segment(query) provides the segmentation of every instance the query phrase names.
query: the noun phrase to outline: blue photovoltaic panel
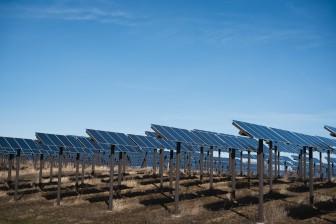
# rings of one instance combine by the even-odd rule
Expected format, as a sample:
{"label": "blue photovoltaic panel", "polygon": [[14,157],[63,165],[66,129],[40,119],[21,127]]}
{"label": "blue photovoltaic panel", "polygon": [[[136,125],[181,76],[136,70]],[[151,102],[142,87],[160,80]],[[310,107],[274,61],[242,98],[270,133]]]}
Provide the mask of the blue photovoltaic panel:
{"label": "blue photovoltaic panel", "polygon": [[16,154],[16,150],[14,150],[6,140],[4,137],[0,137],[0,154],[6,155],[11,154]]}
{"label": "blue photovoltaic panel", "polygon": [[108,144],[121,145],[136,146],[128,137],[126,134],[122,133],[95,130],[91,129],[87,129],[86,131],[89,136],[93,138],[96,142]]}
{"label": "blue photovoltaic panel", "polygon": [[243,137],[237,136],[237,138],[240,143],[244,148],[245,149],[251,149],[256,151],[258,147],[258,142],[254,139],[246,137]]}
{"label": "blue photovoltaic panel", "polygon": [[305,146],[318,148],[320,149],[324,149],[322,150],[328,149],[328,145],[322,142],[317,138],[313,136],[308,135],[300,133],[293,132],[294,134],[298,136],[305,141],[306,145]]}
{"label": "blue photovoltaic panel", "polygon": [[150,131],[146,131],[145,134],[150,137],[156,138],[157,136],[155,132]]}
{"label": "blue photovoltaic panel", "polygon": [[287,140],[276,133],[269,128],[265,126],[239,121],[234,120],[233,123],[233,125],[237,127],[239,129],[247,133],[255,138],[260,139],[268,140],[272,141],[287,142]]}
{"label": "blue photovoltaic panel", "polygon": [[91,129],[86,129],[86,133],[97,142],[101,143],[105,143],[108,144],[109,142],[98,133],[98,131]]}
{"label": "blue photovoltaic panel", "polygon": [[269,128],[280,135],[285,138],[288,142],[288,143],[297,144],[295,145],[305,146],[305,141],[298,136],[293,133],[289,131],[275,128]]}
{"label": "blue photovoltaic panel", "polygon": [[326,144],[330,147],[334,149],[336,149],[336,140],[324,137],[318,136],[316,136],[317,138]]}
{"label": "blue photovoltaic panel", "polygon": [[324,128],[330,132],[332,132],[330,133],[334,136],[336,136],[336,128],[334,127],[329,126],[325,125]]}
{"label": "blue photovoltaic panel", "polygon": [[133,140],[135,144],[144,149],[157,149],[161,147],[159,142],[154,138],[146,136],[136,135],[129,134],[128,136]]}
{"label": "blue photovoltaic panel", "polygon": [[228,145],[224,142],[215,134],[211,132],[209,132],[198,130],[193,130],[192,132],[204,141],[206,145],[211,146],[215,146],[226,149],[227,147],[228,149]]}
{"label": "blue photovoltaic panel", "polygon": [[55,145],[49,138],[46,134],[42,133],[36,133],[36,135],[37,139],[41,141],[44,145]]}
{"label": "blue photovoltaic panel", "polygon": [[20,147],[17,142],[16,142],[14,138],[9,138],[7,137],[5,138],[7,142],[8,142],[12,149],[13,148],[15,150],[20,149]]}
{"label": "blue photovoltaic panel", "polygon": [[[40,133],[36,133],[36,137],[40,140],[42,144],[49,146],[63,147],[64,151],[68,153],[83,153],[87,152],[76,139],[71,137],[71,136],[60,135],[50,134]],[[70,138],[71,140],[68,139]]]}
{"label": "blue photovoltaic panel", "polygon": [[41,154],[45,153],[41,148],[34,140],[30,139],[24,139],[25,142],[33,152],[35,154]]}
{"label": "blue photovoltaic panel", "polygon": [[31,154],[29,155],[35,154],[35,153],[24,140],[25,139],[15,138],[15,140],[18,144],[20,147],[21,153],[24,154]]}
{"label": "blue photovoltaic panel", "polygon": [[103,151],[103,147],[101,146],[97,143],[93,141],[89,138],[81,136],[75,136],[81,143],[82,144],[83,144],[85,148],[89,149],[93,152],[94,151]]}
{"label": "blue photovoltaic panel", "polygon": [[89,136],[105,150],[110,150],[112,144],[116,146],[115,150],[118,151],[126,152],[130,153],[139,152],[140,148],[125,134],[121,133],[106,131],[95,130],[91,129],[87,129],[86,131]]}
{"label": "blue photovoltaic panel", "polygon": [[280,142],[278,142],[273,145],[278,147],[276,148],[282,152],[293,153],[299,153],[302,148],[302,147],[292,144],[288,144]]}
{"label": "blue photovoltaic panel", "polygon": [[221,134],[217,136],[228,145],[230,149],[243,150],[245,149],[243,145],[240,144],[238,139],[234,136],[230,135]]}
{"label": "blue photovoltaic panel", "polygon": [[204,141],[197,136],[195,135],[191,132],[185,129],[178,128],[165,126],[153,124],[152,123],[151,127],[153,130],[161,136],[168,140],[172,140],[178,142],[182,142],[190,144],[199,145],[205,144]]}

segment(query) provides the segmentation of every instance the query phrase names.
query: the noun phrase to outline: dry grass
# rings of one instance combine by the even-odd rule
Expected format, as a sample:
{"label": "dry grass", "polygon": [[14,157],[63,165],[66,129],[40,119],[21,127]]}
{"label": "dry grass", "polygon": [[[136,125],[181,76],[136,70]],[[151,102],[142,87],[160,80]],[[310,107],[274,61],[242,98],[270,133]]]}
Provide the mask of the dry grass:
{"label": "dry grass", "polygon": [[265,222],[271,224],[276,223],[280,223],[284,221],[282,220],[285,220],[287,216],[287,212],[285,207],[280,204],[276,201],[272,201],[270,202],[265,204],[264,213],[265,211],[264,219],[265,217]]}

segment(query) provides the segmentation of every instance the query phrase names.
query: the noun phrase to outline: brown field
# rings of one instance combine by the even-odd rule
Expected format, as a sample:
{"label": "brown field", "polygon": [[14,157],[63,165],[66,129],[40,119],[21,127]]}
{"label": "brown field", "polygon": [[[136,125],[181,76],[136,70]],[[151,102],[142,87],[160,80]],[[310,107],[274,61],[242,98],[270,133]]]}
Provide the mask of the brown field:
{"label": "brown field", "polygon": [[[208,191],[207,177],[202,184],[196,176],[181,176],[180,214],[174,214],[174,203],[167,178],[161,192],[158,186],[160,181],[147,174],[149,170],[136,170],[128,169],[121,187],[121,194],[115,197],[113,211],[107,211],[108,189],[108,170],[97,166],[95,178],[90,176],[90,168],[86,169],[85,183],[77,193],[74,187],[74,167],[64,168],[64,175],[62,179],[62,197],[61,206],[56,205],[56,197],[57,177],[55,176],[53,182],[49,184],[49,168],[44,168],[44,185],[41,191],[35,184],[38,178],[38,171],[26,167],[21,168],[20,183],[20,198],[16,203],[13,198],[13,190],[9,190],[4,182],[7,173],[1,170],[0,197],[0,223],[12,224],[17,223],[27,224],[34,223],[119,223],[247,223],[255,223],[255,217],[258,200],[257,180],[253,178],[251,190],[247,186],[247,180],[243,177],[237,177],[237,202],[232,202],[229,197],[230,183],[229,178],[214,176],[214,191]],[[265,185],[265,223],[336,223],[336,184],[315,183],[315,207],[308,206],[308,190],[301,183],[280,179],[274,183],[274,193],[267,194],[269,186]],[[53,174],[57,174],[55,169]]]}

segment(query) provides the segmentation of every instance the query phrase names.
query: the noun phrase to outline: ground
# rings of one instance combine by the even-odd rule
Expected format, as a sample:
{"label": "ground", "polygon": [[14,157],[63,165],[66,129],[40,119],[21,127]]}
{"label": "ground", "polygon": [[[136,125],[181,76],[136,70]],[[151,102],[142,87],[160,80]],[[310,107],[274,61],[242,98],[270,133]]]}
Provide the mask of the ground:
{"label": "ground", "polygon": [[[207,176],[201,183],[198,176],[181,176],[181,198],[179,214],[174,214],[174,203],[167,178],[164,184],[164,188],[160,192],[159,185],[159,180],[148,174],[150,170],[136,170],[128,169],[121,187],[121,194],[115,197],[113,211],[108,211],[107,207],[108,191],[108,169],[101,167],[97,168],[95,177],[89,176],[90,168],[86,169],[85,184],[81,186],[78,194],[75,190],[74,185],[75,178],[73,165],[66,168],[62,180],[62,197],[61,206],[56,206],[56,184],[57,176],[53,177],[53,182],[49,183],[49,169],[45,167],[43,180],[44,184],[42,190],[33,184],[38,180],[38,171],[26,166],[21,169],[20,182],[20,198],[16,203],[13,198],[13,190],[9,190],[4,182],[6,175],[6,171],[1,171],[0,198],[0,223],[12,224],[17,223],[31,224],[36,223],[135,223],[254,223],[258,200],[257,178],[252,180],[252,186],[249,190],[246,177],[237,177],[237,183],[236,202],[230,201],[230,182],[228,178],[215,176],[214,183],[214,190],[210,191]],[[315,182],[315,207],[308,206],[308,189],[302,183],[291,180],[280,179],[274,183],[274,191],[271,195],[265,179],[265,223],[336,223],[336,184],[330,184]]]}

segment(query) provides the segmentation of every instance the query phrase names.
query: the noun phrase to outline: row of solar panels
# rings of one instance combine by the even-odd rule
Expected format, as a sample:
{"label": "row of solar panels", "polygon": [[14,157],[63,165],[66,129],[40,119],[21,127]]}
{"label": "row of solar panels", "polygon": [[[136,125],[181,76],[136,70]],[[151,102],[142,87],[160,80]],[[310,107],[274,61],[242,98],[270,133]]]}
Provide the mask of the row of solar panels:
{"label": "row of solar panels", "polygon": [[256,150],[257,148],[257,141],[253,139],[249,138],[230,135],[219,133],[210,132],[196,129],[191,131],[184,129],[152,124],[151,127],[154,131],[156,135],[162,138],[177,142],[181,142],[185,143],[189,145],[199,146],[216,147],[222,149],[226,149],[247,150],[247,149]]}
{"label": "row of solar panels", "polygon": [[[201,146],[205,147],[206,151],[209,147],[217,147],[217,149],[229,149],[244,150],[248,149],[257,150],[257,142],[255,139],[199,130],[190,130],[152,124],[152,128],[155,132],[146,132],[147,136],[133,135],[127,135],[123,133],[112,132],[87,129],[86,132],[90,137],[70,136],[40,133],[36,133],[37,140],[0,137],[0,150],[1,154],[15,154],[19,148],[22,154],[55,154],[59,152],[59,148],[63,147],[64,151],[71,153],[78,153],[93,154],[94,151],[104,151],[109,150],[112,144],[116,146],[116,151],[127,152],[131,153],[138,152],[142,152],[160,148],[171,149],[175,149],[177,142],[183,142],[182,147],[182,151],[199,151]],[[281,151],[296,153],[301,149],[300,144],[304,145],[315,144],[320,146],[324,145],[336,144],[334,140],[326,138],[310,136],[277,129],[273,129],[244,122],[234,121],[234,125],[239,127],[239,128],[253,137],[258,138],[268,139],[267,136],[272,139]],[[281,135],[276,133],[275,130],[282,134],[292,141],[286,140]]]}
{"label": "row of solar panels", "polygon": [[280,143],[281,142],[287,144],[292,144],[297,146],[306,147],[312,147],[316,149],[322,150],[335,149],[336,147],[336,140],[318,136],[313,136],[305,134],[274,128],[261,125],[254,124],[246,122],[238,121],[234,120],[233,125],[240,129],[241,133],[257,139],[262,139],[266,140]]}

